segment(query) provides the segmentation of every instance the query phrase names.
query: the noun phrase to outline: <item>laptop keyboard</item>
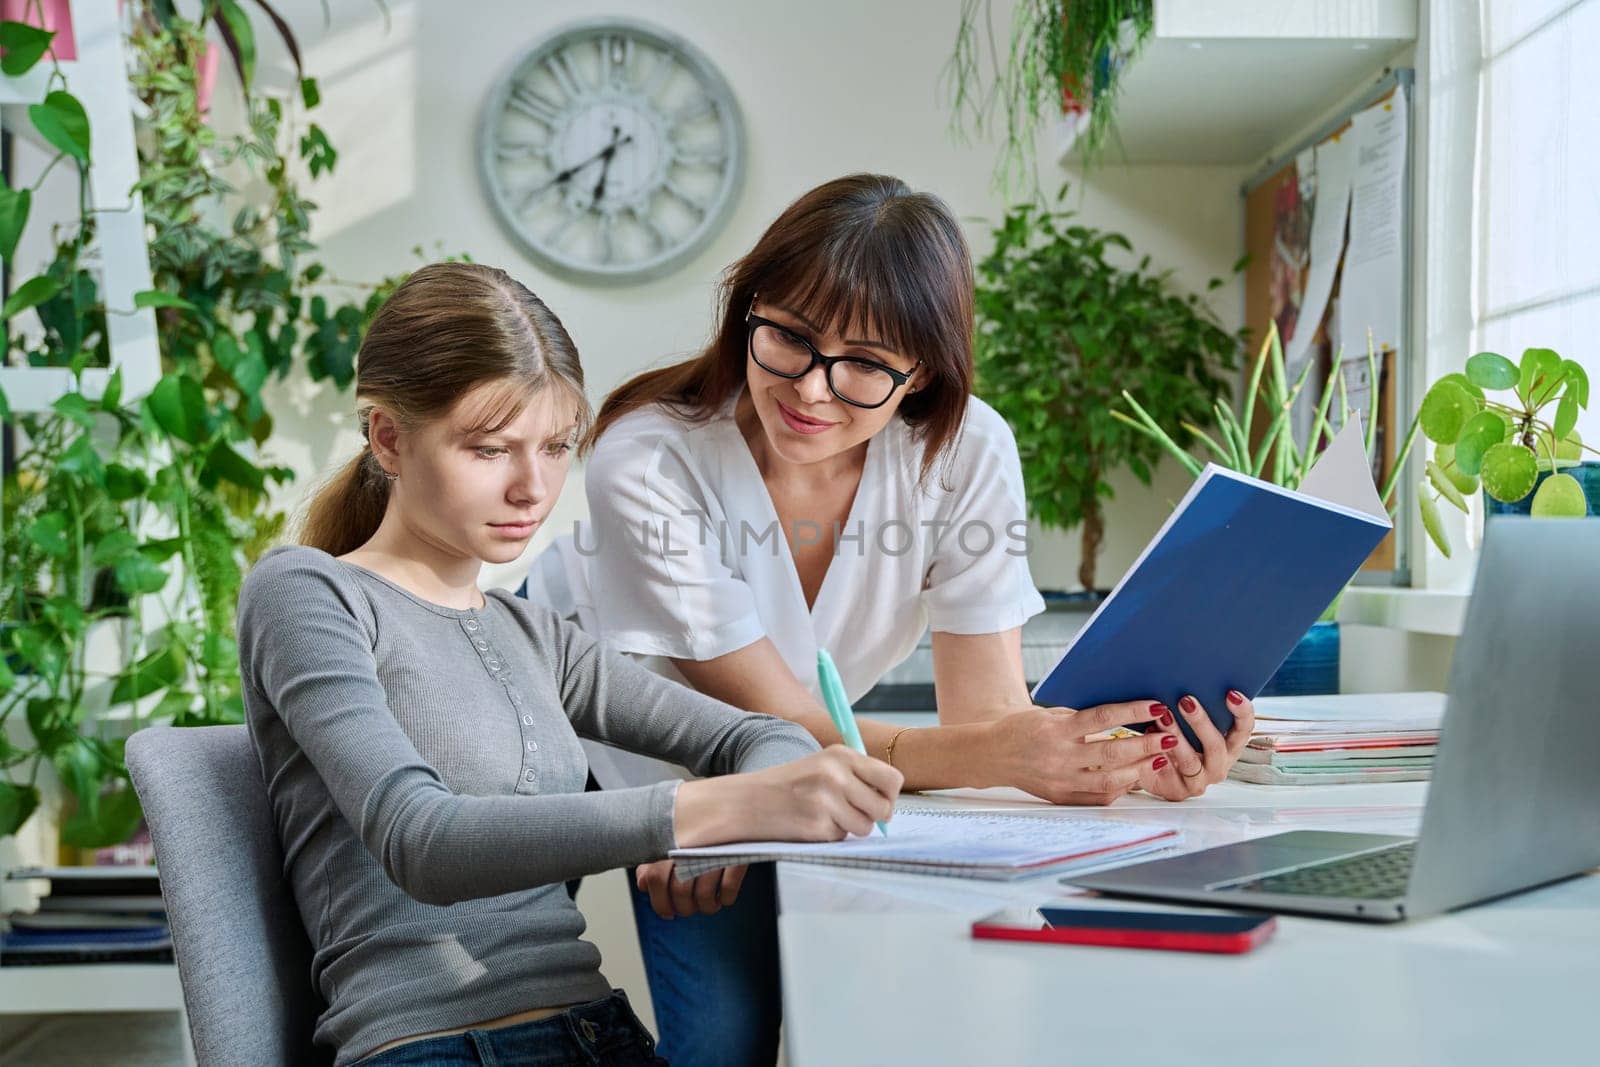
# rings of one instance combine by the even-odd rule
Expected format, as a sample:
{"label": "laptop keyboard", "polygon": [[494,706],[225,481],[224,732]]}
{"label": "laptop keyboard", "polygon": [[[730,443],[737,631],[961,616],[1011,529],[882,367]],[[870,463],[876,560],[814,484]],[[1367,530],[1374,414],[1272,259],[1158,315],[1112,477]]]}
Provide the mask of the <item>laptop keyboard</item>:
{"label": "laptop keyboard", "polygon": [[1362,899],[1398,898],[1404,895],[1415,855],[1415,842],[1407,842],[1386,849],[1328,861],[1240,883],[1226,888],[1267,893]]}

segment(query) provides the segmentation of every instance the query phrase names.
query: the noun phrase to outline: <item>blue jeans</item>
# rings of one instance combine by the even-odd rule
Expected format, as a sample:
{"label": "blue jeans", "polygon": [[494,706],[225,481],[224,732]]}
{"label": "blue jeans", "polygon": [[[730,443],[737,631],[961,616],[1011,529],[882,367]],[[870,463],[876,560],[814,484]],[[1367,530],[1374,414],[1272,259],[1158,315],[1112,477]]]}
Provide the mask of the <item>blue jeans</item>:
{"label": "blue jeans", "polygon": [[572,1008],[554,1017],[498,1028],[476,1030],[408,1042],[362,1060],[355,1067],[665,1067],[667,1061],[655,1054],[653,1040],[633,1013],[624,994],[619,989],[607,997]]}
{"label": "blue jeans", "polygon": [[660,1053],[677,1067],[763,1067],[776,1061],[782,1012],[778,949],[774,864],[751,865],[735,904],[714,914],[661,919],[651,907],[648,895],[632,887],[635,920],[658,1027]]}

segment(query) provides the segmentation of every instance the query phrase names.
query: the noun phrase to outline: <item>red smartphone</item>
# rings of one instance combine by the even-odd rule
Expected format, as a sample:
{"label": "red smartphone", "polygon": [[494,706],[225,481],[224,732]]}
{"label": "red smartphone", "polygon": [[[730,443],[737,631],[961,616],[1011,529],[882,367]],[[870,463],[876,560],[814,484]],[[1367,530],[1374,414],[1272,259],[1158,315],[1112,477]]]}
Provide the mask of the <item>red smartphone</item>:
{"label": "red smartphone", "polygon": [[1112,947],[1125,947],[1236,954],[1250,951],[1268,939],[1276,928],[1275,917],[1269,914],[1210,911],[1144,911],[1047,906],[1035,908],[1008,908],[973,923],[972,937],[982,939],[1047,942]]}

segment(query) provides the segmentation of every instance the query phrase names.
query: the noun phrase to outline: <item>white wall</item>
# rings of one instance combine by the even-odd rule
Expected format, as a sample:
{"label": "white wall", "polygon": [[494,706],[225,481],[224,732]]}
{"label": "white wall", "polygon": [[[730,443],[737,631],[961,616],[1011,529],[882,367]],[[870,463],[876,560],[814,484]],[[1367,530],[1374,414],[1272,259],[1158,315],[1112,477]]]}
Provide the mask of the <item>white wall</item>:
{"label": "white wall", "polygon": [[[947,199],[980,252],[1005,203],[991,190],[992,144],[955,144],[940,79],[955,34],[960,0],[881,0],[868,4],[832,0],[802,5],[760,0],[735,7],[712,0],[613,3],[605,14],[635,15],[688,38],[701,48],[731,83],[744,112],[749,148],[746,184],[728,226],[706,251],[667,279],[618,289],[582,286],[545,275],[522,256],[501,229],[480,187],[475,140],[479,109],[494,80],[521,50],[552,29],[594,12],[574,1],[530,5],[487,0],[463,7],[435,2],[393,3],[390,29],[374,6],[340,4],[332,27],[325,28],[317,0],[280,4],[300,35],[309,72],[320,80],[324,103],[314,115],[341,153],[336,173],[312,185],[321,255],[338,277],[370,281],[418,263],[412,247],[468,252],[477,260],[505,267],[539,293],[562,318],[581,350],[594,400],[640,368],[695,351],[710,331],[714,281],[790,200],[819,181],[861,169],[891,173]],[[1194,290],[1229,268],[1243,239],[1237,172],[1228,168],[1111,168],[1097,174],[1071,196],[1090,222],[1119,229]],[[272,452],[301,476],[281,497],[289,507],[300,503],[316,477],[356,449],[350,397],[296,377],[274,389],[270,399],[278,421]],[[1112,580],[1132,559],[1183,487],[1168,474],[1154,495],[1126,477],[1109,509],[1104,575]],[[1076,584],[1076,533],[1044,536],[1034,565],[1039,583],[1055,588]],[[584,513],[582,491],[575,478],[534,551]],[[1213,301],[1230,326],[1238,323],[1242,291],[1231,285]],[[1010,4],[995,3],[996,27],[1005,30]],[[1046,188],[1054,189],[1064,175],[1047,162]],[[511,581],[509,568],[492,579]]]}

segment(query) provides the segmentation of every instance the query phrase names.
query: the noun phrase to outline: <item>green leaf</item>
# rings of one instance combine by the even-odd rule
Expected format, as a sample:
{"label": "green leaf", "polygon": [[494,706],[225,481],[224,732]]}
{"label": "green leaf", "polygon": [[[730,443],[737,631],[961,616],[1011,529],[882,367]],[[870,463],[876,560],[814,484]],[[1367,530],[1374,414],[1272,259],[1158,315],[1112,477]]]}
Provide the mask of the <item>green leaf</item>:
{"label": "green leaf", "polygon": [[0,780],[0,838],[16,833],[38,807],[40,797],[37,788],[31,785],[20,785]]}
{"label": "green leaf", "polygon": [[1517,366],[1503,356],[1493,352],[1481,352],[1468,359],[1466,366],[1466,376],[1469,381],[1483,389],[1510,389],[1516,386],[1519,380],[1519,372]]}
{"label": "green leaf", "polygon": [[1509,503],[1520,501],[1532,491],[1538,476],[1537,462],[1531,450],[1518,443],[1503,443],[1492,446],[1483,456],[1481,475],[1485,491],[1494,499]]}
{"label": "green leaf", "polygon": [[80,808],[64,821],[61,828],[61,838],[64,843],[85,849],[104,848],[127,841],[137,829],[142,816],[142,811],[136,792],[127,785],[120,789],[102,795],[92,810]]}
{"label": "green leaf", "polygon": [[1468,506],[1464,497],[1445,473],[1435,462],[1429,462],[1426,467],[1426,471],[1429,482],[1437,489],[1441,496],[1464,513],[1468,513]]}
{"label": "green leaf", "polygon": [[38,27],[15,21],[0,22],[0,49],[4,49],[4,57],[0,61],[0,71],[9,77],[18,77],[32,69],[47,52],[55,33]]}
{"label": "green leaf", "polygon": [[0,320],[8,320],[23,311],[35,307],[54,296],[64,288],[63,283],[57,278],[42,275],[29,279],[16,289],[0,308]]}
{"label": "green leaf", "polygon": [[64,703],[57,698],[34,698],[27,701],[25,714],[30,731],[39,750],[47,756],[52,756],[57,751],[77,741],[76,728]]}
{"label": "green leaf", "polygon": [[1587,409],[1589,394],[1589,381],[1587,373],[1582,365],[1574,361],[1568,360],[1563,363],[1567,386],[1566,395],[1575,397],[1579,408]]}
{"label": "green leaf", "polygon": [[215,0],[219,30],[232,54],[244,88],[248,91],[251,85],[256,61],[256,50],[253,28],[247,15],[235,0]]}
{"label": "green leaf", "polygon": [[118,678],[111,697],[112,704],[131,702],[172,685],[182,677],[184,661],[181,646],[173,642],[129,666]]}
{"label": "green leaf", "polygon": [[1581,484],[1571,474],[1555,473],[1545,478],[1535,494],[1531,507],[1531,516],[1541,518],[1555,518],[1562,517],[1581,518],[1587,515],[1587,501]]}
{"label": "green leaf", "polygon": [[65,557],[71,550],[72,546],[67,534],[68,518],[60,512],[47,512],[27,526],[27,538],[48,555],[57,558]]}
{"label": "green leaf", "polygon": [[1452,372],[1441,377],[1438,381],[1451,381],[1460,385],[1478,400],[1482,402],[1485,398],[1483,390],[1468,379],[1465,374],[1458,372]]}
{"label": "green leaf", "polygon": [[202,386],[192,378],[179,372],[163,376],[147,399],[148,408],[160,427],[173,437],[191,444],[197,444],[204,438],[205,428],[206,402]]}
{"label": "green leaf", "polygon": [[140,291],[134,295],[134,307],[139,308],[176,308],[192,311],[198,310],[194,304],[174,294],[155,289]]}
{"label": "green leaf", "polygon": [[77,800],[80,807],[92,810],[97,807],[98,798],[103,786],[103,764],[97,753],[80,737],[74,736],[71,741],[58,747],[51,755],[51,761],[62,783]]}
{"label": "green leaf", "polygon": [[1437,443],[1453,443],[1457,441],[1466,422],[1478,412],[1478,402],[1466,389],[1454,381],[1440,380],[1426,393],[1420,409],[1421,429],[1426,436]]}
{"label": "green leaf", "polygon": [[1581,434],[1575,429],[1558,443],[1555,450],[1557,461],[1568,460],[1576,461],[1581,459],[1583,448]]}
{"label": "green leaf", "polygon": [[102,536],[94,545],[91,554],[91,564],[98,566],[108,565],[127,555],[138,553],[138,541],[130,531],[119,529]]}
{"label": "green leaf", "polygon": [[1579,413],[1579,408],[1576,398],[1570,390],[1559,401],[1555,418],[1552,427],[1557,440],[1562,440],[1573,430],[1576,425]]}
{"label": "green leaf", "polygon": [[[9,664],[5,655],[0,653],[0,695],[7,693],[15,686],[16,677]],[[0,737],[5,732],[0,728]]]}
{"label": "green leaf", "polygon": [[1435,545],[1445,558],[1450,558],[1451,550],[1449,542],[1444,530],[1443,521],[1435,501],[1429,491],[1429,483],[1425,482],[1419,483],[1418,494],[1419,510],[1424,528]]}
{"label": "green leaf", "polygon": [[1497,412],[1485,411],[1473,416],[1463,428],[1455,445],[1455,460],[1457,468],[1464,474],[1470,476],[1480,476],[1484,455],[1488,450],[1504,441],[1509,434],[1507,423]]}
{"label": "green leaf", "polygon": [[108,495],[115,501],[120,502],[134,499],[141,495],[148,486],[148,481],[140,471],[115,463],[107,464],[105,475],[105,484]]}
{"label": "green leaf", "polygon": [[87,116],[81,103],[71,94],[61,89],[49,93],[43,102],[29,106],[29,116],[35,127],[50,144],[85,165],[90,161],[90,130]]}
{"label": "green leaf", "polygon": [[1456,445],[1437,445],[1434,452],[1434,461],[1459,492],[1463,494],[1476,493],[1480,487],[1477,477],[1462,472],[1456,465]]}
{"label": "green leaf", "polygon": [[8,399],[3,388],[0,388],[0,421],[9,421],[12,417],[12,412],[10,408]]}
{"label": "green leaf", "polygon": [[86,429],[93,429],[95,424],[95,412],[90,402],[83,394],[74,392],[62,395],[52,404],[52,408],[56,413]]}
{"label": "green leaf", "polygon": [[31,190],[25,188],[18,190],[0,186],[0,258],[8,263],[13,259],[16,247],[24,230],[31,206]]}
{"label": "green leaf", "polygon": [[123,379],[121,366],[112,371],[108,378],[106,386],[99,399],[99,406],[102,411],[110,412],[116,410],[120,406],[123,389]]}
{"label": "green leaf", "polygon": [[303,105],[308,111],[318,106],[321,100],[318,85],[315,78],[308,77],[301,80],[300,85]]}
{"label": "green leaf", "polygon": [[1543,348],[1528,348],[1524,353],[1521,361],[1517,391],[1519,397],[1526,405],[1535,406],[1532,401],[1536,395],[1544,390],[1551,375],[1559,372],[1562,362],[1558,354],[1551,349]]}
{"label": "green leaf", "polygon": [[264,488],[265,480],[264,472],[255,466],[225,443],[219,441],[211,448],[202,472],[202,479],[213,484],[219,478],[259,493]]}
{"label": "green leaf", "polygon": [[166,570],[141,552],[135,552],[117,561],[114,568],[114,575],[118,586],[131,597],[158,593],[167,583],[169,576]]}

